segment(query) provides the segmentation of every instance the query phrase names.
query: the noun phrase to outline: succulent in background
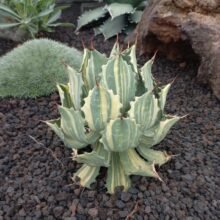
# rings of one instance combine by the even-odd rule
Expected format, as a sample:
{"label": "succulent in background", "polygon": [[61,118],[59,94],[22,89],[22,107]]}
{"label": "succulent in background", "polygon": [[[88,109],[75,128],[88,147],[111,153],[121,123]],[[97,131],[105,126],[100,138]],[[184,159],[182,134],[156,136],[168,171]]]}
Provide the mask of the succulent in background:
{"label": "succulent in background", "polygon": [[39,31],[45,31],[49,32],[53,31],[55,27],[62,26],[74,26],[69,23],[63,23],[57,22],[61,16],[62,10],[66,8],[66,6],[56,6],[55,0],[12,0],[4,0],[0,2],[0,29],[18,28],[22,31],[27,32],[28,36],[34,38]]}
{"label": "succulent in background", "polygon": [[135,7],[142,3],[144,0],[104,0],[104,2],[106,2],[108,4],[116,3],[125,4],[130,4]]}
{"label": "succulent in background", "polygon": [[[72,149],[74,153],[73,160],[83,164],[81,168],[74,174],[73,181],[79,176],[81,185],[88,188],[95,180],[99,173],[101,167],[107,167],[107,176],[106,185],[109,193],[114,193],[116,187],[123,186],[125,191],[131,186],[129,175],[137,175],[160,178],[155,169],[155,165],[163,165],[172,157],[165,152],[152,149],[153,146],[161,142],[165,137],[171,128],[181,117],[166,115],[164,110],[167,94],[171,84],[161,87],[157,86],[151,73],[151,69],[154,58],[150,60],[140,69],[138,69],[135,52],[135,45],[121,52],[117,42],[112,50],[109,58],[95,50],[85,49],[83,61],[79,71],[67,66],[67,70],[69,77],[69,83],[57,85],[62,105],[59,106],[60,118],[46,122],[62,140],[66,146]],[[80,148],[82,153],[77,153]],[[90,146],[90,152],[86,146]]]}
{"label": "succulent in background", "polygon": [[93,10],[88,11],[82,14],[78,19],[78,23],[76,31],[77,32],[85,27],[95,26],[94,31],[96,35],[103,34],[106,40],[118,34],[123,32],[128,33],[132,31],[140,20],[144,9],[148,1],[141,0],[137,1],[133,0],[121,0],[115,1],[107,0],[106,3],[108,4],[103,7],[100,7]]}

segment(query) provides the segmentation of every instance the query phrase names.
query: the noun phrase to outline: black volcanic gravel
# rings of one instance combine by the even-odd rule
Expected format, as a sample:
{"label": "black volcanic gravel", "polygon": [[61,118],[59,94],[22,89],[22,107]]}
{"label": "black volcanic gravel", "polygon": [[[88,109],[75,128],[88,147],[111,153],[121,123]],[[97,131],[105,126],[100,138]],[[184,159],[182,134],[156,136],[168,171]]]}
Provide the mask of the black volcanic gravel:
{"label": "black volcanic gravel", "polygon": [[[154,75],[163,84],[169,82],[178,75],[177,79],[173,85],[168,97],[166,111],[171,114],[186,115],[172,130],[165,140],[156,147],[159,149],[163,149],[177,156],[158,170],[164,181],[163,183],[151,178],[132,176],[132,188],[127,192],[117,191],[115,195],[106,194],[104,175],[100,176],[95,184],[89,189],[80,188],[77,184],[72,182],[71,176],[80,166],[71,160],[71,150],[64,148],[62,143],[45,124],[40,121],[58,117],[57,106],[59,99],[57,93],[50,96],[33,99],[0,99],[0,220],[19,219],[51,219],[80,220],[95,219],[112,220],[124,219],[136,208],[132,219],[143,220],[152,219],[209,220],[220,219],[220,159],[220,104],[208,89],[197,85],[193,77],[196,72],[195,64],[187,64],[186,68],[181,68],[178,63],[170,62],[163,58],[157,58],[154,68]],[[80,37],[85,38],[86,42],[91,38],[90,31],[77,36],[69,33],[64,29],[59,29],[59,31],[49,36],[81,49]],[[103,52],[109,52],[113,41],[103,43],[103,37],[94,39],[95,46]],[[38,145],[31,137],[42,143]],[[143,56],[139,62],[144,63]],[[0,45],[5,42],[0,40]]]}

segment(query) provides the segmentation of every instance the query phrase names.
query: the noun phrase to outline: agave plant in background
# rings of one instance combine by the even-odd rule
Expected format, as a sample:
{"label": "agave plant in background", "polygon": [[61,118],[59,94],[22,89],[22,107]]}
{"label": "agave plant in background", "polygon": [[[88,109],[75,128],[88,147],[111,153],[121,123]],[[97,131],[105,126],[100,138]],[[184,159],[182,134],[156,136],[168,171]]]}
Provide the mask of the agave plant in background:
{"label": "agave plant in background", "polygon": [[[78,71],[68,66],[69,83],[67,85],[61,84],[57,86],[62,104],[59,108],[60,118],[55,120],[51,120],[46,122],[62,140],[66,146],[73,150],[73,160],[83,164],[81,168],[74,174],[73,179],[80,178],[80,184],[85,187],[89,187],[95,180],[99,173],[101,167],[107,167],[107,177],[106,184],[109,193],[114,193],[116,187],[123,186],[125,191],[131,186],[129,175],[137,175],[160,178],[155,168],[155,165],[161,165],[167,162],[172,156],[164,152],[152,149],[153,146],[161,142],[165,137],[170,129],[181,117],[166,115],[164,110],[167,94],[171,84],[161,87],[157,85],[151,73],[151,69],[154,58],[150,60],[140,69],[138,69],[135,52],[135,45],[121,52],[117,42],[113,48],[109,58],[95,50],[85,49],[81,69]],[[78,152],[79,149],[85,149],[79,151],[83,153]]]}
{"label": "agave plant in background", "polygon": [[26,33],[31,37],[34,38],[39,31],[45,31],[49,32],[53,31],[55,27],[62,26],[74,26],[68,23],[63,23],[57,22],[61,16],[62,10],[68,6],[56,6],[55,1],[56,0],[3,0],[0,2],[0,29],[17,28]]}
{"label": "agave plant in background", "polygon": [[95,26],[94,31],[96,35],[103,34],[106,40],[122,32],[128,33],[132,31],[140,20],[144,9],[148,1],[146,0],[106,0],[107,5],[88,11],[84,13],[79,17],[76,32],[80,30],[85,27]]}

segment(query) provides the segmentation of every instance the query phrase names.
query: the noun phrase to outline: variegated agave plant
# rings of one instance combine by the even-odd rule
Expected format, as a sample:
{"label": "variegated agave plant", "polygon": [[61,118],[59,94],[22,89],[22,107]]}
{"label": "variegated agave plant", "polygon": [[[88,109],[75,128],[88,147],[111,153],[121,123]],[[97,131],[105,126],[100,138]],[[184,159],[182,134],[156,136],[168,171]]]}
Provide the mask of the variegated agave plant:
{"label": "variegated agave plant", "polygon": [[[139,175],[160,178],[155,169],[155,165],[161,165],[167,162],[171,157],[167,153],[155,150],[151,148],[163,140],[172,126],[181,118],[181,117],[165,115],[164,108],[167,94],[171,85],[169,84],[163,87],[158,87],[151,74],[151,68],[153,63],[153,59],[149,60],[141,69],[138,69],[135,52],[135,45],[121,52],[117,43],[116,43],[113,48],[109,58],[95,50],[85,49],[84,56],[81,68],[79,72],[68,66],[69,82],[67,85],[60,84],[58,87],[62,105],[59,107],[60,119],[48,121],[47,123],[63,141],[65,145],[74,150],[73,160],[83,164],[81,168],[75,173],[73,179],[79,177],[81,186],[89,187],[95,180],[99,173],[101,167],[107,167],[107,187],[109,193],[114,193],[115,187],[123,186],[125,191],[131,186],[129,175]],[[78,149],[86,148],[89,144],[91,148],[91,152],[77,153]]]}

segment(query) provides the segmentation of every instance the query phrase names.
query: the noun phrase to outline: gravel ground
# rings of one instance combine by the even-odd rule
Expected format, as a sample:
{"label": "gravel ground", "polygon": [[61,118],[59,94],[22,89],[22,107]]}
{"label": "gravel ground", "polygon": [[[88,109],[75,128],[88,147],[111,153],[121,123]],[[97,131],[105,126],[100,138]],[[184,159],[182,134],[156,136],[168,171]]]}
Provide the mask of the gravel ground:
{"label": "gravel ground", "polygon": [[[180,219],[195,220],[200,219],[209,220],[220,219],[220,164],[219,160],[220,152],[220,104],[208,89],[197,85],[194,79],[197,64],[187,63],[186,67],[182,67],[177,63],[171,62],[162,57],[158,57],[154,66],[154,76],[162,83],[169,82],[178,75],[169,95],[166,109],[169,114],[188,115],[175,126],[167,137],[157,148],[166,150],[171,153],[177,155],[173,160],[158,169],[159,173],[163,177],[164,183],[151,178],[132,176],[132,187],[127,193],[119,191],[114,195],[106,194],[105,183],[105,172],[98,177],[97,182],[89,189],[80,188],[77,184],[72,182],[71,175],[81,166],[70,160],[71,150],[64,148],[62,143],[45,124],[40,121],[58,117],[57,106],[59,99],[56,93],[48,97],[43,97],[36,99],[0,99],[0,219],[4,220],[11,219],[59,219],[76,220],[99,219],[103,220],[134,219],[140,220],[145,219]],[[64,29],[60,29],[49,37],[65,42],[82,50],[81,39],[88,43],[92,32],[87,32],[77,36]],[[100,51],[108,53],[114,41],[104,43],[103,37],[94,39],[94,44]],[[10,42],[1,40],[0,45],[5,45],[5,51],[14,45]],[[141,64],[146,58],[141,57]]]}

